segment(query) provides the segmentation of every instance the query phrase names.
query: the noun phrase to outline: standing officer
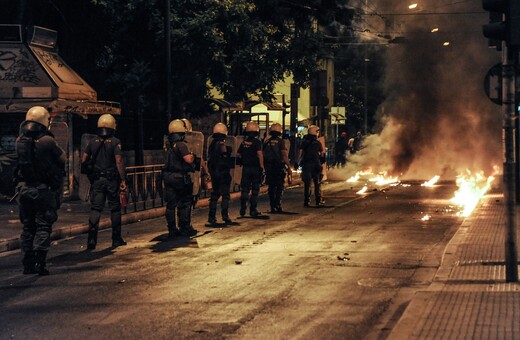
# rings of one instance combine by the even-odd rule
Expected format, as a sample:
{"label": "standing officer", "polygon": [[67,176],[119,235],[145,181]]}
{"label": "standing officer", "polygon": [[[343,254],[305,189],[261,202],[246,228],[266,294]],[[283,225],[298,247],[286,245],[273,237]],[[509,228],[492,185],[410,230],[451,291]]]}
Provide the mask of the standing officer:
{"label": "standing officer", "polygon": [[53,223],[58,219],[57,212],[60,205],[61,194],[63,189],[64,166],[66,161],[65,153],[57,144],[52,134],[48,130],[50,123],[50,114],[44,107],[36,106],[28,110],[25,121],[20,125],[20,134],[16,141],[16,151],[18,159],[18,164],[15,174],[15,179],[17,183],[17,190],[20,220],[23,225],[23,231],[20,238],[23,257],[24,274],[31,274],[48,275],[49,272],[46,267],[46,257],[51,242],[50,238]]}
{"label": "standing officer", "polygon": [[348,142],[347,133],[345,132],[341,132],[341,134],[337,141],[335,145],[335,155],[336,153],[335,165],[339,167],[339,166],[344,167],[346,163],[346,153],[348,149]]}
{"label": "standing officer", "polygon": [[98,120],[98,136],[89,142],[82,156],[82,164],[93,161],[94,168],[93,173],[88,176],[91,183],[91,192],[90,199],[91,207],[89,221],[89,227],[87,248],[93,250],[96,246],[100,217],[107,199],[111,213],[112,235],[112,247],[119,247],[127,244],[123,239],[121,235],[121,208],[119,190],[123,191],[126,190],[126,174],[123,162],[121,144],[120,140],[114,136],[116,125],[115,118],[109,114],[102,114]]}
{"label": "standing officer", "polygon": [[[260,214],[257,209],[258,197],[261,183],[263,179],[264,164],[261,141],[257,138],[259,134],[259,127],[257,123],[251,121],[246,124],[245,133],[245,139],[240,145],[237,152],[237,164],[242,165],[241,188],[241,202],[240,215],[243,216],[246,214],[248,199],[250,203],[250,216],[254,217],[258,217]],[[251,195],[249,198],[249,193],[251,190]]]}
{"label": "standing officer", "polygon": [[230,172],[231,170],[231,148],[225,144],[228,130],[225,124],[221,123],[217,123],[213,128],[212,141],[208,148],[208,157],[207,162],[212,184],[212,189],[210,197],[209,213],[208,220],[209,224],[216,225],[216,213],[218,200],[222,195],[221,208],[221,214],[223,221],[227,224],[233,223],[228,214],[230,197],[230,185],[232,180]]}
{"label": "standing officer", "polygon": [[278,123],[273,123],[269,130],[269,137],[266,138],[263,145],[263,152],[266,174],[266,182],[268,185],[268,193],[270,201],[271,213],[278,213],[283,212],[281,205],[281,201],[283,193],[286,173],[287,171],[291,171],[288,155],[288,150],[282,137],[282,126]]}
{"label": "standing officer", "polygon": [[[193,195],[193,184],[190,173],[194,172],[194,155],[188,149],[187,143],[185,141],[186,127],[183,121],[178,119],[171,121],[168,127],[169,132],[165,159],[165,167],[163,176],[166,206],[166,211],[165,215],[169,234],[169,238],[179,235],[190,237],[196,235],[197,231],[191,225],[191,211]],[[179,230],[177,229],[176,220],[176,214],[177,212]]]}
{"label": "standing officer", "polygon": [[321,185],[322,165],[325,161],[325,153],[322,145],[317,138],[319,133],[319,126],[311,125],[308,129],[308,133],[304,137],[299,149],[299,156],[298,158],[302,167],[302,179],[304,183],[304,206],[309,208],[310,200],[310,192],[311,180],[314,184],[315,196],[315,202],[316,206],[323,206],[324,202],[321,196]]}

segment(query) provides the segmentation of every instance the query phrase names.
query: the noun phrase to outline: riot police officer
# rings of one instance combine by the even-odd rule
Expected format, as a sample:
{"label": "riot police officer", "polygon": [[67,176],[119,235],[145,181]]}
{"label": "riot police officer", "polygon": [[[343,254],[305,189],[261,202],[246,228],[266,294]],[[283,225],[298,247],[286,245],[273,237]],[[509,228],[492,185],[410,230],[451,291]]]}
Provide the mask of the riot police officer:
{"label": "riot police officer", "polygon": [[223,221],[227,224],[233,223],[229,216],[230,186],[232,179],[230,172],[232,167],[231,160],[231,148],[227,146],[225,141],[227,136],[228,131],[226,125],[222,123],[216,123],[213,129],[212,140],[208,148],[207,164],[210,175],[213,188],[211,192],[210,199],[208,223],[214,225],[217,223],[216,218],[217,202],[222,195],[221,208],[221,214]]}
{"label": "riot police officer", "polygon": [[266,182],[268,186],[268,192],[270,203],[271,213],[278,213],[283,212],[281,203],[284,187],[285,178],[287,171],[291,171],[288,155],[288,150],[282,137],[282,126],[278,123],[273,123],[269,130],[269,137],[266,138],[263,145],[263,153],[266,175]]}
{"label": "riot police officer", "polygon": [[[258,197],[261,183],[263,179],[264,164],[261,141],[257,138],[259,134],[259,127],[257,123],[251,121],[246,123],[245,134],[245,138],[240,145],[237,152],[237,164],[242,165],[241,185],[240,210],[240,215],[243,216],[246,214],[248,199],[250,204],[250,216],[254,217],[258,217],[260,214],[257,209]],[[251,195],[249,198],[249,193],[251,190]]]}
{"label": "riot police officer", "polygon": [[126,190],[126,173],[124,165],[121,144],[120,140],[114,136],[116,128],[116,122],[114,117],[109,114],[102,114],[98,120],[98,136],[91,140],[88,144],[82,156],[82,165],[92,161],[93,167],[93,172],[88,175],[91,183],[89,227],[88,235],[87,248],[92,250],[96,248],[99,223],[102,211],[107,200],[110,210],[110,216],[112,228],[112,247],[119,247],[127,244],[122,237],[121,232],[121,208],[119,190],[123,191]]}
{"label": "riot police officer", "polygon": [[322,165],[325,161],[325,153],[322,145],[318,139],[319,127],[311,124],[308,129],[308,133],[304,137],[299,149],[299,156],[300,164],[302,167],[302,179],[304,183],[304,206],[309,208],[310,202],[310,191],[311,181],[314,185],[315,195],[315,202],[316,206],[323,206],[324,202],[322,198],[321,190]]}
{"label": "riot police officer", "polygon": [[46,267],[46,258],[51,241],[50,237],[53,223],[58,219],[57,212],[59,208],[63,185],[64,167],[66,159],[65,153],[57,144],[52,134],[48,130],[50,123],[50,114],[44,107],[34,106],[27,111],[25,120],[20,127],[20,134],[16,141],[16,151],[18,159],[18,163],[15,173],[15,180],[18,184],[16,188],[20,220],[23,225],[23,230],[20,238],[23,257],[24,274],[31,274],[48,275],[49,272]]}
{"label": "riot police officer", "polygon": [[[168,129],[169,134],[165,156],[165,167],[163,177],[166,206],[166,211],[165,215],[169,234],[169,238],[179,235],[188,237],[196,235],[197,231],[191,225],[191,211],[193,195],[193,183],[189,173],[194,172],[194,163],[195,157],[189,150],[185,141],[186,127],[182,120],[177,119],[170,122]],[[176,222],[176,214],[178,219],[178,229]]]}

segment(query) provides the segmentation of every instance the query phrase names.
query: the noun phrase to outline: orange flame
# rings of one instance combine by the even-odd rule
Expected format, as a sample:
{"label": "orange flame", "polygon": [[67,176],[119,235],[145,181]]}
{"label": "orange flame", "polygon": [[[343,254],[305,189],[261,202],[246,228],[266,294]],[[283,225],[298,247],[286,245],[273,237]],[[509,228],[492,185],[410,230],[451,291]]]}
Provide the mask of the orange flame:
{"label": "orange flame", "polygon": [[425,182],[422,184],[420,185],[423,186],[430,187],[434,186],[437,182],[439,180],[440,176],[437,175],[435,176],[431,179],[430,180]]}
{"label": "orange flame", "polygon": [[495,177],[493,175],[486,178],[482,171],[472,176],[471,176],[469,170],[467,176],[462,175],[458,176],[456,181],[458,189],[455,193],[455,195],[450,201],[460,207],[461,210],[456,215],[465,217],[469,216],[477,205],[479,201],[486,193],[491,188],[491,184]]}

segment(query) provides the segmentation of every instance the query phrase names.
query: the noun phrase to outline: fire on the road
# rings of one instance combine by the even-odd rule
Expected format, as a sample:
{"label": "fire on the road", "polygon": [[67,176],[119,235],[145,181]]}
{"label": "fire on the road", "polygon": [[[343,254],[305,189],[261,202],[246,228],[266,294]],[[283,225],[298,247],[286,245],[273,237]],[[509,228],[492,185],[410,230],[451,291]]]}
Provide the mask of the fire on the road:
{"label": "fire on the road", "polygon": [[462,210],[457,213],[458,216],[468,217],[477,205],[479,201],[486,193],[491,188],[491,184],[495,177],[493,176],[486,177],[482,172],[473,175],[470,174],[458,176],[456,181],[458,189],[455,193],[455,195],[450,201],[458,206]]}
{"label": "fire on the road", "polygon": [[386,171],[381,172],[376,175],[373,173],[371,168],[365,169],[367,170],[358,171],[355,175],[345,181],[349,183],[353,183],[359,181],[361,177],[367,177],[368,182],[373,182],[376,186],[389,185],[399,183],[399,179],[396,177],[389,177]]}
{"label": "fire on the road", "polygon": [[425,182],[422,184],[420,185],[423,186],[430,187],[434,186],[437,182],[439,180],[440,176],[437,175],[435,176],[431,179],[430,180]]}

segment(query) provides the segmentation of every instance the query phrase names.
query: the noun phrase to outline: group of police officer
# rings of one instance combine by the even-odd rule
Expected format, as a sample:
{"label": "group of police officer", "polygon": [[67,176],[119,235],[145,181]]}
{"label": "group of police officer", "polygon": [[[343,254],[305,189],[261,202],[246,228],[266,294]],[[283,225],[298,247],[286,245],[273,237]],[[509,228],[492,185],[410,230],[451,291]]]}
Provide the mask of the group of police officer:
{"label": "group of police officer", "polygon": [[[166,209],[166,220],[170,237],[196,235],[197,231],[191,224],[191,210],[194,195],[199,195],[201,177],[192,175],[201,169],[206,172],[212,187],[209,203],[208,226],[217,226],[217,204],[221,198],[221,217],[224,224],[234,224],[229,215],[230,190],[232,179],[231,173],[236,164],[242,167],[240,185],[241,190],[240,201],[240,217],[245,216],[249,206],[249,215],[254,218],[262,217],[257,207],[260,187],[263,182],[267,183],[271,213],[283,213],[282,198],[286,176],[291,182],[292,174],[289,158],[289,149],[288,140],[282,138],[282,126],[276,122],[269,127],[269,134],[263,141],[259,139],[260,125],[252,121],[245,123],[244,138],[241,142],[236,153],[236,160],[233,156],[233,140],[229,139],[227,126],[221,122],[214,125],[212,135],[208,138],[207,161],[203,161],[201,155],[193,151],[195,149],[186,138],[186,134],[193,134],[189,120],[177,119],[169,123],[166,150],[164,178]],[[316,206],[323,206],[324,202],[321,193],[322,165],[325,161],[325,154],[322,143],[318,142],[319,127],[311,125],[300,146],[298,158],[302,169],[302,177],[304,184],[304,207],[310,207],[311,185],[314,185],[315,199]],[[199,145],[198,153],[202,153],[202,145]],[[295,169],[298,169],[298,160],[295,164]],[[176,225],[176,215],[179,221]]]}
{"label": "group of police officer", "polygon": [[[63,180],[66,157],[49,130],[51,117],[47,109],[36,105],[26,112],[26,119],[22,122],[16,144],[18,163],[15,173],[17,203],[23,230],[21,236],[21,248],[23,255],[24,274],[49,275],[46,260],[53,223],[57,220],[63,189]],[[221,197],[221,218],[226,225],[234,223],[229,216],[230,187],[232,180],[231,172],[235,165],[235,160],[226,125],[218,122],[213,129],[213,133],[208,139],[207,161],[202,161],[203,134],[192,131],[190,122],[186,119],[175,119],[169,123],[164,156],[163,183],[166,206],[165,217],[170,238],[181,236],[189,237],[197,234],[191,223],[192,208],[200,191],[201,178],[200,171],[204,171],[211,182],[211,189],[208,219],[209,227],[218,225],[216,215],[218,202]],[[90,183],[90,210],[87,249],[96,249],[100,217],[107,200],[109,205],[112,227],[112,248],[127,245],[121,234],[121,213],[120,192],[126,190],[126,175],[120,140],[114,136],[116,129],[116,119],[108,113],[98,119],[98,135],[90,141],[82,154],[81,163],[82,172],[88,176]],[[259,125],[252,121],[246,123],[244,137],[236,153],[236,164],[242,167],[241,180],[240,215],[245,216],[249,205],[249,215],[254,218],[262,216],[257,207],[260,187],[264,180],[267,184],[271,213],[282,213],[282,197],[286,176],[291,176],[291,167],[289,161],[289,147],[282,137],[282,126],[277,123],[270,126],[268,135],[262,142],[259,138]],[[311,125],[299,148],[299,164],[302,168],[302,177],[304,184],[304,206],[310,206],[310,186],[314,184],[316,206],[322,206],[321,188],[322,165],[325,159],[322,145],[317,139],[320,128]],[[298,160],[294,167],[298,170]]]}

